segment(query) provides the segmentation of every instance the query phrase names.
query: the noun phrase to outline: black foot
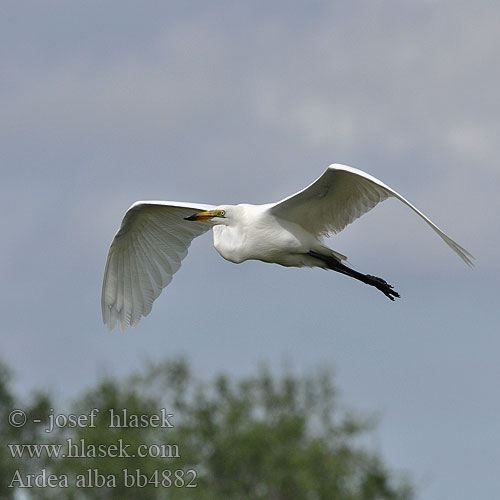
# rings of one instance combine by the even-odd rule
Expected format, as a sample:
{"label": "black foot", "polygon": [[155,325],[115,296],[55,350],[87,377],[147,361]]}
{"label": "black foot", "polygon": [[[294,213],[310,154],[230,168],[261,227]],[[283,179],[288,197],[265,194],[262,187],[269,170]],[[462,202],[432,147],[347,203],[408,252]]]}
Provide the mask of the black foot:
{"label": "black foot", "polygon": [[366,275],[356,271],[346,266],[336,259],[330,256],[326,256],[312,250],[308,254],[326,263],[328,268],[351,277],[375,287],[384,293],[389,299],[393,301],[397,298],[400,298],[399,293],[395,291],[391,285],[381,278],[370,275]]}
{"label": "black foot", "polygon": [[397,298],[401,298],[400,297],[399,293],[395,291],[391,285],[381,278],[376,277],[371,275],[366,275],[366,278],[368,278],[368,284],[372,285],[384,293],[389,299],[393,301]]}

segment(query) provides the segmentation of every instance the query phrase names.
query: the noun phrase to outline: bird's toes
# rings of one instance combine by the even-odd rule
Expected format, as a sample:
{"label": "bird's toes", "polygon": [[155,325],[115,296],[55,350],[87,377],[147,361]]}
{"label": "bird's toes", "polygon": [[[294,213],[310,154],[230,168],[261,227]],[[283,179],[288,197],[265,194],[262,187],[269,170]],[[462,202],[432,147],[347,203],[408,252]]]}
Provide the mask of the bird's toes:
{"label": "bird's toes", "polygon": [[370,281],[370,283],[381,291],[393,302],[396,298],[400,298],[399,293],[393,289],[393,286],[388,283],[383,279],[372,275],[367,275]]}

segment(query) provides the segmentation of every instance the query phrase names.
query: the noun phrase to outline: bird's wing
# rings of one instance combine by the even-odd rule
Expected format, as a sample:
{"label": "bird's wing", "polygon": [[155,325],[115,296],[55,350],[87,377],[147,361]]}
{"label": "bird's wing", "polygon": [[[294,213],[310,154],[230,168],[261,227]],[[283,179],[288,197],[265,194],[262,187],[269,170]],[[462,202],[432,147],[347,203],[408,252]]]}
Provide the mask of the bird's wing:
{"label": "bird's wing", "polygon": [[468,265],[472,267],[472,255],[443,232],[427,217],[411,203],[394,190],[378,179],[360,170],[345,165],[335,164],[329,166],[322,176],[306,188],[274,204],[270,209],[275,216],[297,223],[309,232],[318,236],[324,236],[340,232],[349,224],[373,208],[380,202],[391,196],[396,197],[419,215],[462,259]]}
{"label": "bird's wing", "polygon": [[211,205],[155,201],[141,201],[133,204],[126,213],[109,249],[104,275],[101,301],[103,320],[110,330],[114,328],[117,321],[122,332],[127,326],[135,326],[142,316],[148,315],[151,310],[153,302],[170,282],[175,272],[180,268],[182,259],[186,256],[192,240],[212,227],[212,222],[188,222],[183,219],[197,212],[214,209]]}

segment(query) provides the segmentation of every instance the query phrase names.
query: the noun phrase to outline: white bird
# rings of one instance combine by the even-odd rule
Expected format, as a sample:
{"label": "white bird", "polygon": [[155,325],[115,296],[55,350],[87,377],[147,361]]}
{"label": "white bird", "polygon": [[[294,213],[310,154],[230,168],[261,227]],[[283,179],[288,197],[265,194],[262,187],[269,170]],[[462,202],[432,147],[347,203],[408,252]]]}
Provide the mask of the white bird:
{"label": "white bird", "polygon": [[102,319],[111,331],[118,321],[121,332],[128,326],[136,326],[141,317],[149,314],[154,301],[170,282],[175,272],[179,269],[193,239],[212,228],[215,248],[224,259],[237,264],[250,259],[294,267],[308,266],[334,270],[377,288],[392,300],[400,295],[384,279],[360,273],[344,265],[345,256],[325,246],[322,237],[336,233],[389,197],[394,196],[415,211],[471,268],[473,256],[449,237],[418,209],[393,189],[374,177],[360,170],[335,163],[329,166],[322,176],[306,188],[278,202],[261,205],[242,204],[214,206],[194,203],[161,201],[140,201],[133,204],[126,213],[109,249],[102,288]]}

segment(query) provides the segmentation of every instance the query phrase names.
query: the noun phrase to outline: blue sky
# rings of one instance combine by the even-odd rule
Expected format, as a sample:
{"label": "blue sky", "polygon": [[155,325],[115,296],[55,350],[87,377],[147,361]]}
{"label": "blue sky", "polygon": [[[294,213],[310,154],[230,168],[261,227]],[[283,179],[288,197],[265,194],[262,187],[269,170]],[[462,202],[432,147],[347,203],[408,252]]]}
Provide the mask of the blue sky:
{"label": "blue sky", "polygon": [[[262,360],[279,370],[285,363],[300,372],[319,366],[334,367],[344,405],[381,416],[372,443],[395,469],[410,473],[423,500],[490,498],[498,494],[500,342],[498,327],[500,211],[498,207],[499,157],[498,89],[500,85],[500,8],[497,2],[434,1],[368,2],[2,2],[0,9],[0,137],[2,234],[1,271],[2,358],[16,371],[15,388],[25,395],[34,388],[48,388],[65,402],[106,372],[125,374],[141,366],[144,360],[186,355],[199,377],[209,377],[221,369],[237,376],[252,373]],[[184,265],[137,328],[123,334],[106,332],[100,317],[100,290],[107,249],[126,209],[137,199],[187,200],[213,204],[275,201],[309,184],[333,161],[366,170],[402,193],[477,258],[477,268],[471,272],[419,218],[396,200],[388,200],[328,242],[361,271],[385,277],[403,296],[396,304],[356,281],[320,270],[286,269],[252,261],[238,266],[223,261],[212,247],[210,234],[195,240]]]}

